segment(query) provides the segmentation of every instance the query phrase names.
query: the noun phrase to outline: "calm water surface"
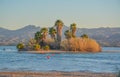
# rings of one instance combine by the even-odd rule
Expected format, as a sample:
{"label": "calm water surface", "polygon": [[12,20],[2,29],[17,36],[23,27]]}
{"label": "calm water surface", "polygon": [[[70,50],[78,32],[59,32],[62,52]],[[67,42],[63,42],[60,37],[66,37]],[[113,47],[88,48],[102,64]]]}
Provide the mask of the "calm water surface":
{"label": "calm water surface", "polygon": [[[84,53],[78,54],[37,54],[19,53],[16,48],[15,46],[0,46],[0,71],[70,71],[79,71],[102,72],[115,72],[120,69],[120,48],[112,47],[103,47],[103,52],[99,53],[92,53],[82,54]],[[50,59],[47,59],[47,56],[50,56]]]}

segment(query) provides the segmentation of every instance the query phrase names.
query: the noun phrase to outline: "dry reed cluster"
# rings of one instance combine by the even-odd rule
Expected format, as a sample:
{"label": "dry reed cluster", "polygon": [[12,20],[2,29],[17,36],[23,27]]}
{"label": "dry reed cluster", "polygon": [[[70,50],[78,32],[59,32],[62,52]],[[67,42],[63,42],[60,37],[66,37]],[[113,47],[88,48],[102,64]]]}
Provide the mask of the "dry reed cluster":
{"label": "dry reed cluster", "polygon": [[100,52],[101,51],[101,47],[100,46],[96,41],[90,38],[69,38],[71,39],[66,39],[61,42],[61,49],[67,51],[73,51],[77,52],[82,51],[95,52]]}

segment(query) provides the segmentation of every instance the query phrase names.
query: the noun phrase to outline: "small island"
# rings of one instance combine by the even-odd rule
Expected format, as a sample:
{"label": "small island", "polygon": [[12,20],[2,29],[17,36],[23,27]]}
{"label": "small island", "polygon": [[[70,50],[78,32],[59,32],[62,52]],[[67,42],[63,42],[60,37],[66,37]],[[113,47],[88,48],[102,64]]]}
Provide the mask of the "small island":
{"label": "small island", "polygon": [[65,31],[64,33],[65,37],[65,39],[62,39],[62,31],[64,24],[62,20],[57,20],[54,25],[54,26],[50,28],[46,28],[46,27],[41,29],[41,30],[36,32],[34,36],[35,37],[31,39],[26,43],[21,42],[17,45],[17,49],[20,51],[27,51],[33,53],[68,53],[66,52],[71,53],[73,53],[78,52],[76,53],[83,52],[101,52],[101,46],[96,42],[97,41],[91,38],[86,34],[82,34],[80,37],[76,37],[76,29],[77,31],[76,23],[72,23],[70,26],[70,29]]}

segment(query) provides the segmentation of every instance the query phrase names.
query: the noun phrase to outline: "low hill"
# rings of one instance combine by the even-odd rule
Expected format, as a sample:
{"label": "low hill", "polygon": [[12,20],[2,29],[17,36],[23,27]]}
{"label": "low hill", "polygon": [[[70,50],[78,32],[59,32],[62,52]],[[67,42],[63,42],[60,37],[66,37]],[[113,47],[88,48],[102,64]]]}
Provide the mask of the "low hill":
{"label": "low hill", "polygon": [[[82,34],[87,34],[91,37],[90,38],[96,39],[95,40],[101,44],[103,46],[116,46],[120,47],[120,27],[116,28],[112,28],[106,27],[108,28],[101,27],[103,28],[94,28],[90,29],[86,28],[77,28],[77,30],[76,34],[79,38]],[[25,27],[17,30],[10,30],[2,28],[0,28],[0,45],[16,45],[18,42],[23,41],[27,41],[29,39],[34,37],[34,34],[35,32],[40,30],[40,27],[36,27],[35,25],[29,25]],[[66,26],[64,26],[63,31],[63,38],[65,38],[64,33],[64,31],[70,29]]]}

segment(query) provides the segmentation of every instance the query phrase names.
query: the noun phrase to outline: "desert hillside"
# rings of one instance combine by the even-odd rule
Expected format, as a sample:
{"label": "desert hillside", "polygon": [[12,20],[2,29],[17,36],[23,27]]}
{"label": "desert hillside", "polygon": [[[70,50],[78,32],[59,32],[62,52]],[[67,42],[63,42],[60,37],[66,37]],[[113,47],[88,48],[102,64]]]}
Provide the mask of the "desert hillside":
{"label": "desert hillside", "polygon": [[[87,33],[90,37],[91,38],[95,39],[95,40],[101,44],[103,46],[116,46],[120,47],[120,27],[116,28],[108,28],[110,27],[105,28],[101,27],[103,28],[90,28],[92,29],[84,28],[77,28],[77,32],[76,33],[77,37],[78,37],[85,33],[86,35]],[[40,27],[36,27],[35,25],[29,25],[25,27],[17,30],[10,30],[2,28],[0,28],[0,45],[15,45],[19,42],[21,41],[25,41],[29,39],[34,37],[34,34],[35,32],[40,30]],[[64,32],[65,31],[69,28],[66,26],[64,26],[63,30],[63,34]],[[65,38],[64,34],[62,35],[64,39]]]}

